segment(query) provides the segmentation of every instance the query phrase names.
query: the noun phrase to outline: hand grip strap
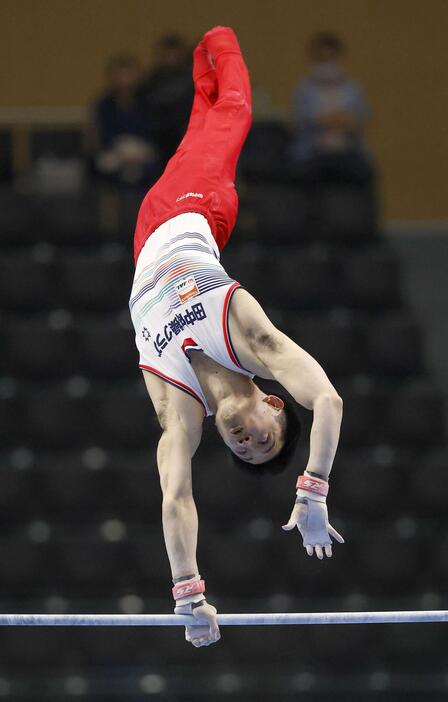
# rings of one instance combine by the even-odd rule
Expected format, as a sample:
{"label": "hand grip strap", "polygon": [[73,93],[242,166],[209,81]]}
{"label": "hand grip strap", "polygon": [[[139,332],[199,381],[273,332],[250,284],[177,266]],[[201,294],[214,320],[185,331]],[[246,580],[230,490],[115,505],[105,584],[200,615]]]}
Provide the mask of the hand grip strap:
{"label": "hand grip strap", "polygon": [[325,497],[328,495],[329,487],[328,483],[324,480],[318,478],[310,477],[306,475],[299,475],[297,480],[296,487],[298,489],[304,490]]}
{"label": "hand grip strap", "polygon": [[173,598],[177,601],[185,598],[192,595],[203,593],[205,592],[205,581],[201,579],[202,580],[196,580],[193,579],[189,580],[183,581],[176,583],[172,589]]}

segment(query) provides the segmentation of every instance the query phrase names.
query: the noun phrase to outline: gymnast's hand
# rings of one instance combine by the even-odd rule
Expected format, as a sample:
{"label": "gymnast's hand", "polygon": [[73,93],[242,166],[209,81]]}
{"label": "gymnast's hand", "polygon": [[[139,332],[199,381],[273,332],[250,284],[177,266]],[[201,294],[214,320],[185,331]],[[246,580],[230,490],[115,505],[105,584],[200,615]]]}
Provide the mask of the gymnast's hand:
{"label": "gymnast's hand", "polygon": [[332,542],[330,537],[332,537],[340,543],[344,543],[343,537],[329,524],[327,506],[325,501],[317,501],[308,497],[304,498],[298,497],[289,519],[288,523],[282,526],[285,531],[289,531],[297,527],[303,538],[303,544],[310,557],[315,552],[319,559],[323,559],[324,553],[328,557],[332,557]]}
{"label": "gymnast's hand", "polygon": [[185,635],[186,641],[191,642],[196,647],[207,646],[218,641],[221,637],[217,621],[217,611],[215,607],[204,600],[202,605],[191,610],[192,616],[199,620],[205,620],[208,625],[202,625],[186,626],[185,631]]}

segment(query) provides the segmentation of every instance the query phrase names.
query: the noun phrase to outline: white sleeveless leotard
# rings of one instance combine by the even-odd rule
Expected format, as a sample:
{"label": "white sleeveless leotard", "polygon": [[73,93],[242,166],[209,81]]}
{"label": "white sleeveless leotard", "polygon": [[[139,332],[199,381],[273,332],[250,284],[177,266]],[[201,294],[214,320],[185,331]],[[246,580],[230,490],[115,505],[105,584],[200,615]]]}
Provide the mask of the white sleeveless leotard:
{"label": "white sleeveless leotard", "polygon": [[229,277],[219,261],[219,251],[205,216],[195,213],[184,213],[169,220],[156,229],[147,240],[138,257],[129,305],[136,336],[136,344],[140,354],[139,367],[149,371],[195,398],[203,406],[205,415],[212,414],[188,356],[189,349],[200,350],[226,368],[253,378],[240,364],[233,348],[228,326],[228,318],[230,303],[233,294],[240,284]]}

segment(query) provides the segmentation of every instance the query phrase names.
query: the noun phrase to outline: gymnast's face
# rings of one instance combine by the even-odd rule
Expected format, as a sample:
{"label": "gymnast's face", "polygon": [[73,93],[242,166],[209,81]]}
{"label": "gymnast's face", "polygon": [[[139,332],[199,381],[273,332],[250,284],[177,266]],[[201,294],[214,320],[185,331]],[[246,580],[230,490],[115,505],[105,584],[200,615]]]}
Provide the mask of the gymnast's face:
{"label": "gymnast's face", "polygon": [[254,397],[239,399],[230,398],[220,405],[216,413],[215,420],[218,431],[226,444],[237,457],[253,465],[261,464],[274,458],[281,450],[283,446],[284,420],[283,401],[274,395],[266,395],[259,390]]}

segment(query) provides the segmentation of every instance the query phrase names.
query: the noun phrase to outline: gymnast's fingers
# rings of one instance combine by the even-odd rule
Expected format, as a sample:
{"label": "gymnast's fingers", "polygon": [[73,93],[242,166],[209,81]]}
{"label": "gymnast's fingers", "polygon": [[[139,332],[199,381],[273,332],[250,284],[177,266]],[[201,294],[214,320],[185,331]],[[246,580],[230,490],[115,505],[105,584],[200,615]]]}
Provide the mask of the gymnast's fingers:
{"label": "gymnast's fingers", "polygon": [[332,556],[332,548],[331,544],[326,544],[324,548],[325,549],[325,553],[328,558],[331,558]]}
{"label": "gymnast's fingers", "polygon": [[330,525],[328,525],[328,533],[333,537],[340,543],[345,543],[344,539],[341,534],[340,534]]}
{"label": "gymnast's fingers", "polygon": [[317,556],[321,561],[323,558],[323,552],[322,547],[320,544],[316,544],[318,545],[315,545],[315,551]]}

